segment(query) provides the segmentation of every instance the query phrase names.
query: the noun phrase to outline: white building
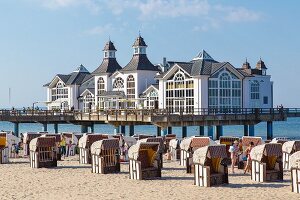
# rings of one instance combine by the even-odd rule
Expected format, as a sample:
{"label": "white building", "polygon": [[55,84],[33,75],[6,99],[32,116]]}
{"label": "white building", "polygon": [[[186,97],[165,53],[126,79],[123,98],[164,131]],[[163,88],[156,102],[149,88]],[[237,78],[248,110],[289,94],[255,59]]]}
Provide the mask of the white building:
{"label": "white building", "polygon": [[266,74],[267,69],[262,59],[258,62],[255,69],[251,68],[249,63],[246,61],[241,68],[235,68],[228,62],[217,62],[207,53],[203,50],[196,58],[189,62],[168,62],[170,67],[166,72],[162,73],[156,77],[159,81],[159,108],[165,108],[174,113],[181,112],[190,113],[195,112],[199,112],[204,108],[209,108],[224,112],[231,110],[238,112],[240,108],[269,108],[273,107],[273,96],[272,92],[273,84],[270,80],[271,76]]}
{"label": "white building", "polygon": [[129,63],[123,68],[118,64],[116,57],[116,49],[114,45],[111,41],[107,42],[103,50],[104,54],[103,60],[99,67],[90,74],[82,65],[75,71],[68,75],[57,75],[50,83],[46,84],[48,97],[48,109],[80,109],[86,112],[93,110],[114,109],[132,109],[136,108],[157,109],[167,109],[173,113],[197,113],[201,112],[203,108],[213,110],[220,112],[234,111],[239,112],[241,108],[269,108],[273,107],[273,84],[271,81],[271,76],[266,73],[267,69],[263,61],[260,58],[254,70],[247,61],[243,64],[241,68],[236,68],[228,62],[219,62],[215,60],[204,50],[190,62],[165,62],[161,65],[153,65],[147,57],[146,50],[147,46],[143,39],[140,35],[135,41],[133,45],[133,56]]}

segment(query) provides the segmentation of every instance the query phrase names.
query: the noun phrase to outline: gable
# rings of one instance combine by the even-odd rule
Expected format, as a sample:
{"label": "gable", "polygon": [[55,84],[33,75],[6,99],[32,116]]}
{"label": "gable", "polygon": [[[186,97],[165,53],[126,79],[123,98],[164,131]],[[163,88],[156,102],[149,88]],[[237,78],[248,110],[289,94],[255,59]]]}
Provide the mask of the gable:
{"label": "gable", "polygon": [[188,72],[179,65],[177,63],[173,65],[166,73],[162,78],[165,80],[169,80],[173,78],[174,75],[179,71],[180,71],[185,74],[186,78],[190,78],[190,76]]}
{"label": "gable", "polygon": [[213,70],[215,71],[212,71],[210,77],[213,78],[217,78],[220,73],[221,72],[225,70],[226,71],[227,71],[239,79],[243,79],[244,77],[244,75],[242,74],[234,67],[229,63],[227,63],[229,62],[225,63],[225,65],[223,65],[219,68]]}

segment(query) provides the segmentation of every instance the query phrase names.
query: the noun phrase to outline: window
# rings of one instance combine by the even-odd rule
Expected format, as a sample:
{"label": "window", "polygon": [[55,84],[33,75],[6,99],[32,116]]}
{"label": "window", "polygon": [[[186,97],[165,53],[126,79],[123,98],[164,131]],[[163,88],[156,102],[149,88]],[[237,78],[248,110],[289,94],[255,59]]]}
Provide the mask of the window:
{"label": "window", "polygon": [[242,94],[241,85],[241,81],[232,73],[226,70],[223,70],[209,79],[208,86],[209,108],[220,109],[221,109],[221,112],[226,112],[230,111],[227,109],[237,109],[241,107],[241,98]]}
{"label": "window", "polygon": [[194,112],[194,84],[193,80],[187,78],[183,72],[179,70],[174,76],[174,77],[166,82],[166,90],[165,94],[166,98],[166,107],[170,112],[175,113],[181,112],[190,113]]}
{"label": "window", "polygon": [[121,78],[119,77],[115,79],[113,86],[113,88],[118,88],[116,89],[124,88],[124,80]]}
{"label": "window", "polygon": [[98,80],[97,84],[98,88],[97,94],[98,96],[98,106],[100,109],[104,109],[104,98],[100,96],[105,92],[105,83],[103,78],[101,76]]}
{"label": "window", "polygon": [[[134,75],[129,75],[127,79],[127,99],[135,99],[135,80],[133,76]],[[128,102],[127,105],[128,108],[135,108],[135,103],[134,101],[132,102]]]}
{"label": "window", "polygon": [[59,81],[56,85],[56,87],[52,88],[51,91],[51,97],[52,101],[56,101],[58,99],[64,99],[68,98],[68,89],[65,85],[64,83]]}
{"label": "window", "polygon": [[260,98],[260,87],[259,82],[255,80],[256,81],[252,81],[250,87],[251,87],[250,92],[250,96],[251,100],[259,100]]}
{"label": "window", "polygon": [[86,94],[83,98],[83,108],[84,112],[90,112],[94,107],[95,103],[94,100],[95,102],[94,98],[91,93]]}
{"label": "window", "polygon": [[138,48],[134,48],[134,54],[138,54]]}
{"label": "window", "polygon": [[268,96],[264,96],[263,101],[264,104],[268,104]]}

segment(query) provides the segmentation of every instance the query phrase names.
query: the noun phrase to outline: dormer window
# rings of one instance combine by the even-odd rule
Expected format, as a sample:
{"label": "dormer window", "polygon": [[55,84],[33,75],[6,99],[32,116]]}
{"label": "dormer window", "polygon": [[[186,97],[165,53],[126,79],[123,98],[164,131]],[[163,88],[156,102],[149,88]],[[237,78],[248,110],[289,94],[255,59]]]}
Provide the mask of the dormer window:
{"label": "dormer window", "polygon": [[113,56],[113,52],[109,52],[109,57],[112,58]]}
{"label": "dormer window", "polygon": [[108,56],[108,52],[106,50],[104,53],[104,58],[107,58]]}

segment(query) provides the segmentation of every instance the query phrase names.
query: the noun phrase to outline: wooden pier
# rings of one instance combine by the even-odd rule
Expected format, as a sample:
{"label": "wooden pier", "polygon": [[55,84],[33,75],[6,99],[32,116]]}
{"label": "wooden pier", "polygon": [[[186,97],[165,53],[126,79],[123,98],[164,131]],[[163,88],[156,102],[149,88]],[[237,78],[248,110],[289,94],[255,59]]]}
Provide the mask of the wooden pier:
{"label": "wooden pier", "polygon": [[[121,126],[121,130],[126,126],[131,126],[130,131],[133,125],[156,125],[164,134],[169,127],[183,127],[183,136],[185,136],[184,130],[186,131],[186,126],[200,126],[200,131],[199,135],[204,135],[204,129],[201,127],[208,126],[208,127],[215,126],[217,127],[217,138],[222,135],[222,126],[227,125],[244,125],[245,129],[245,135],[254,135],[254,125],[263,122],[267,122],[267,137],[272,139],[273,135],[272,121],[284,121],[289,117],[300,117],[300,108],[278,108],[260,109],[255,108],[247,109],[245,108],[241,109],[202,109],[196,110],[192,113],[185,113],[184,111],[177,113],[171,113],[166,110],[159,109],[155,110],[138,109],[116,110],[94,111],[89,112],[75,111],[60,111],[38,110],[0,110],[0,121],[7,121],[15,124],[15,131],[18,135],[18,127],[20,123],[39,123],[44,124],[44,132],[47,128],[47,124],[54,124],[55,131],[58,132],[58,124],[62,124],[69,123],[82,126],[82,131],[87,132],[87,127],[91,126],[92,132],[94,124],[109,124],[113,125],[117,128]],[[133,134],[131,130],[129,135]]]}

